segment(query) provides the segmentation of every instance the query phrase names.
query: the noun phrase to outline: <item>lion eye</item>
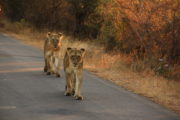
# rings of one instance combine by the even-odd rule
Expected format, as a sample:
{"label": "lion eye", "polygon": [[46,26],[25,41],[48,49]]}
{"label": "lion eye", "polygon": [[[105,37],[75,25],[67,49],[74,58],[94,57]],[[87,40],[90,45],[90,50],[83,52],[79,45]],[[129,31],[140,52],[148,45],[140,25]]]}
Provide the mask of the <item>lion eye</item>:
{"label": "lion eye", "polygon": [[71,56],[71,59],[74,59],[75,57],[76,56]]}
{"label": "lion eye", "polygon": [[80,60],[80,56],[77,56],[77,59]]}

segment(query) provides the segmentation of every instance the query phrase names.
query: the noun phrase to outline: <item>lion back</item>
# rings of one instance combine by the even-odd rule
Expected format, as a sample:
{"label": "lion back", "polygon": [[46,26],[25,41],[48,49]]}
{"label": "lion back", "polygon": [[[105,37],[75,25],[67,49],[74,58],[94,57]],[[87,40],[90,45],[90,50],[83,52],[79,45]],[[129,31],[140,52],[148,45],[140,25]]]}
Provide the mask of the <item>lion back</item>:
{"label": "lion back", "polygon": [[66,71],[66,70],[69,66],[69,57],[67,53],[67,51],[65,54],[63,64],[64,62],[64,71]]}
{"label": "lion back", "polygon": [[44,53],[45,55],[48,51],[52,50],[52,43],[53,45],[51,38],[50,37],[51,33],[49,31],[46,36],[46,38],[44,44]]}

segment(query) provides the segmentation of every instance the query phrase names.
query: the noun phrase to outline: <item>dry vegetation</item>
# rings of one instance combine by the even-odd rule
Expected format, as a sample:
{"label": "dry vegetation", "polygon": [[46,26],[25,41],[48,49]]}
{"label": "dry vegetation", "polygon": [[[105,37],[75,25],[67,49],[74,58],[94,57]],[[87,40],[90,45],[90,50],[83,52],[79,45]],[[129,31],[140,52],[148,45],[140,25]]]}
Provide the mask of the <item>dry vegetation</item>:
{"label": "dry vegetation", "polygon": [[[180,113],[180,82],[176,80],[169,80],[161,76],[156,75],[155,72],[150,69],[145,67],[143,72],[134,71],[137,66],[136,64],[140,64],[140,66],[144,66],[142,62],[138,61],[134,62],[133,56],[120,53],[106,53],[103,47],[100,47],[89,41],[84,42],[75,40],[71,37],[65,36],[63,43],[63,53],[68,46],[82,47],[86,49],[87,51],[85,63],[85,68],[97,75],[113,82],[129,90],[147,97],[156,102],[179,113]],[[48,30],[45,30],[40,32],[35,29],[27,24],[13,23],[9,22],[5,19],[0,22],[4,25],[1,27],[0,32],[10,35],[28,44],[38,48],[42,49],[45,36]]]}

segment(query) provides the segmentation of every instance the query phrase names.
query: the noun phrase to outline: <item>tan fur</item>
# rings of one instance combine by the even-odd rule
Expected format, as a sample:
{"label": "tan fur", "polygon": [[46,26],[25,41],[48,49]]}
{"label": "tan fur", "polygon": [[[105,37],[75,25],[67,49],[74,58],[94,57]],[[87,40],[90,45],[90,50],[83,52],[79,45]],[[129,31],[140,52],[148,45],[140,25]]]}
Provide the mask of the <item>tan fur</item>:
{"label": "tan fur", "polygon": [[82,74],[83,70],[83,62],[85,51],[85,49],[81,48],[80,50],[75,48],[67,48],[67,49],[64,59],[64,68],[66,79],[66,84],[65,93],[63,93],[67,96],[74,95],[74,97],[78,100],[82,100],[83,98],[83,96],[81,94],[81,89],[80,91],[82,84],[83,78]]}
{"label": "tan fur", "polygon": [[55,73],[57,77],[60,77],[60,52],[62,44],[62,40],[63,36],[61,33],[52,33],[48,32],[44,45],[44,57],[45,63],[44,72],[47,72],[47,76],[48,75]]}

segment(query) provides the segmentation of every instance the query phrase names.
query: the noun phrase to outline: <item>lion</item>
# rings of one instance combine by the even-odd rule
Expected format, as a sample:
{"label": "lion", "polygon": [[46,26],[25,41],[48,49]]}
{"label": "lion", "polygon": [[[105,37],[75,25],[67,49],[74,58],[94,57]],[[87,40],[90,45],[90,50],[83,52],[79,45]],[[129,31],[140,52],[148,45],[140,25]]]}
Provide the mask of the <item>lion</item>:
{"label": "lion", "polygon": [[62,33],[52,33],[48,32],[47,35],[44,45],[44,59],[45,61],[44,72],[47,72],[47,75],[50,75],[55,73],[57,77],[60,77],[60,53],[62,44],[62,40],[63,36]]}
{"label": "lion", "polygon": [[65,54],[64,61],[64,70],[66,78],[66,84],[65,91],[64,95],[69,96],[74,95],[75,99],[79,100],[83,100],[83,96],[81,94],[81,90],[80,90],[82,85],[83,77],[82,73],[83,71],[83,61],[85,53],[85,49],[83,48],[79,49],[75,48],[67,48],[67,50]]}

